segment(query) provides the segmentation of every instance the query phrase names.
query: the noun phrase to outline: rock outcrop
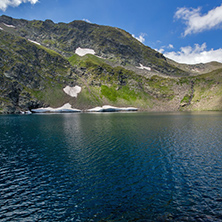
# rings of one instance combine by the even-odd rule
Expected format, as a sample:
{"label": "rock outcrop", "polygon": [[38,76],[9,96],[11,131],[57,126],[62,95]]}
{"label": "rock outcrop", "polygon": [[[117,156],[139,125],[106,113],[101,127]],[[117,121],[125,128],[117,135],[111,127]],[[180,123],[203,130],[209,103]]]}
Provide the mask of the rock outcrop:
{"label": "rock outcrop", "polygon": [[[92,24],[82,21],[74,21],[68,24],[62,23],[57,24],[50,20],[42,21],[28,21],[21,19],[15,19],[5,16],[0,16],[0,113],[17,113],[24,112],[42,107],[60,107],[64,104],[69,104],[77,109],[84,110],[107,104],[116,107],[137,107],[141,110],[156,111],[199,110],[222,110],[222,64],[216,63],[193,65],[191,66],[177,63],[166,58],[161,54],[139,42],[128,33],[122,29]],[[71,92],[77,85],[79,90],[75,93]]]}

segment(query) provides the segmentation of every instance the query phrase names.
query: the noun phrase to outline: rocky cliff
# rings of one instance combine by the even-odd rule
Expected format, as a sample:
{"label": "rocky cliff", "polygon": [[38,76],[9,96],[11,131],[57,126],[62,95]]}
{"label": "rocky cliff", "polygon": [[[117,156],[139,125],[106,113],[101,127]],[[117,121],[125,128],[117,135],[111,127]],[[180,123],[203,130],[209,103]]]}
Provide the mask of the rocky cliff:
{"label": "rocky cliff", "polygon": [[[166,58],[161,54],[139,42],[128,33],[121,29],[93,24],[81,21],[75,21],[67,24],[63,23],[54,24],[51,20],[41,21],[28,21],[21,19],[15,19],[5,16],[0,16],[0,113],[15,113],[35,108],[48,106],[57,107],[69,102],[73,107],[81,109],[91,108],[95,106],[108,104],[118,106],[132,105],[137,107],[141,110],[157,111],[196,110],[222,110],[222,104],[222,65],[217,63],[203,64],[192,66],[177,63]],[[67,86],[80,86],[81,90],[77,97],[72,97],[62,90]],[[88,54],[81,56],[76,52],[76,48],[92,50],[94,55]]]}

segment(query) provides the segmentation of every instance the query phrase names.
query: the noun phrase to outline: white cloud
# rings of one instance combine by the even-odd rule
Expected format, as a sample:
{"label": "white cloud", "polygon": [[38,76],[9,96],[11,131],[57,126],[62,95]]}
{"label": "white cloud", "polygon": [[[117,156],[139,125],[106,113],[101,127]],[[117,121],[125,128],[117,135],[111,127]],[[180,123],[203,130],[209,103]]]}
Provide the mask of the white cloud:
{"label": "white cloud", "polygon": [[92,22],[89,20],[84,18],[83,21],[90,23]]}
{"label": "white cloud", "polygon": [[8,6],[16,7],[20,5],[22,3],[30,2],[31,4],[35,4],[39,1],[37,0],[0,0],[0,10],[4,11],[6,10]]}
{"label": "white cloud", "polygon": [[180,51],[174,52],[176,51],[170,52],[168,52],[164,53],[164,56],[169,58],[177,62],[182,63],[190,64],[205,63],[213,61],[222,62],[222,48],[220,48],[216,50],[212,49],[208,51],[205,49],[207,48],[206,43],[201,44],[203,45],[195,44],[195,46],[193,47],[189,46],[183,47],[180,48]]}
{"label": "white cloud", "polygon": [[160,53],[163,53],[167,47],[167,49],[172,49],[175,47],[171,44],[167,45],[169,46],[161,46],[161,48],[159,49],[154,49]]}
{"label": "white cloud", "polygon": [[162,53],[165,51],[163,48],[159,48],[161,49],[155,49],[157,52]]}
{"label": "white cloud", "polygon": [[208,11],[208,13],[204,15],[201,15],[201,9],[200,7],[196,9],[183,7],[178,9],[175,14],[175,18],[184,20],[187,26],[185,30],[184,35],[185,36],[189,34],[201,32],[207,30],[209,30],[213,28],[217,28],[221,27],[222,23],[222,5]]}
{"label": "white cloud", "polygon": [[132,36],[142,43],[146,42],[145,41],[145,38],[143,38],[147,35],[145,33],[141,33],[139,37],[136,37],[133,33]]}

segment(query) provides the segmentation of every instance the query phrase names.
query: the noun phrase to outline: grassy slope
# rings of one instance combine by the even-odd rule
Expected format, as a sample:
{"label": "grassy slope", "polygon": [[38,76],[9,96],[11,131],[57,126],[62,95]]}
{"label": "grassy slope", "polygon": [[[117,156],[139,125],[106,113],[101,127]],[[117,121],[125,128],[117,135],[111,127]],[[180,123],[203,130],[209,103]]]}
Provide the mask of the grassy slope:
{"label": "grassy slope", "polygon": [[196,77],[192,77],[195,82],[194,91],[194,96],[191,105],[190,109],[195,110],[222,110],[222,69],[220,68],[209,73],[205,74]]}
{"label": "grassy slope", "polygon": [[112,67],[106,64],[104,60],[92,55],[87,55],[83,57],[79,57],[77,54],[69,58],[70,63],[78,69],[84,70],[84,74],[81,78],[87,83],[88,87],[87,93],[89,99],[91,93],[97,105],[106,104],[106,103],[114,105],[133,105],[146,110],[221,110],[222,82],[222,69],[216,70],[210,73],[197,76],[174,78],[155,76],[148,78],[142,77],[131,71],[127,70],[122,67]]}
{"label": "grassy slope", "polygon": [[36,20],[30,21],[15,19],[5,16],[0,16],[0,20],[9,24],[12,24],[16,27],[15,31],[17,34],[26,38],[34,40],[51,49],[58,52],[63,55],[68,56],[72,56],[77,47],[88,48],[93,48],[97,54],[105,58],[113,59],[115,61],[123,65],[129,64],[138,66],[141,63],[146,66],[150,67],[154,70],[170,75],[184,75],[185,72],[170,64],[166,60],[163,55],[139,42],[139,41],[132,37],[132,35],[121,29],[107,26],[102,26],[81,21],[74,21],[68,24],[62,23],[56,24],[49,20],[43,21]]}
{"label": "grassy slope", "polygon": [[84,70],[84,75],[81,77],[83,82],[87,85],[88,90],[87,91],[89,98],[91,96],[96,103],[94,105],[110,104],[120,106],[136,106],[142,109],[146,110],[150,110],[154,109],[162,103],[169,103],[175,98],[173,87],[177,84],[177,80],[170,78],[165,78],[154,76],[150,78],[146,78],[126,69],[122,67],[113,67],[107,64],[104,60],[92,55],[87,55],[83,57],[77,56],[79,55],[75,55],[69,58],[70,63],[75,67],[76,67],[76,71],[80,70]]}
{"label": "grassy slope", "polygon": [[[2,57],[0,63],[1,67],[0,76],[2,84],[0,89],[1,93],[0,103],[2,107],[6,104],[13,103],[10,97],[6,95],[11,86],[19,87],[20,96],[27,96],[27,92],[31,99],[36,99],[45,104],[56,107],[62,105],[66,102],[70,102],[74,107],[82,109],[100,105],[109,104],[119,106],[136,106],[143,110],[221,110],[221,84],[221,76],[222,70],[218,69],[206,74],[190,77],[166,77],[162,77],[157,74],[151,77],[138,76],[135,72],[127,70],[122,66],[113,67],[107,64],[107,60],[92,55],[88,55],[81,57],[75,54],[69,58],[69,62],[63,57],[51,49],[31,43],[23,38],[18,37],[16,32],[10,34],[2,31],[0,32],[1,42],[0,48]],[[24,21],[29,28],[45,32],[46,26],[54,30],[53,34],[55,38],[48,40],[50,36],[42,41],[49,44],[50,48],[57,47],[65,51],[72,50],[64,45],[74,44],[79,39],[73,39],[71,43],[64,40],[64,36],[58,40],[58,35],[67,31],[71,37],[74,29],[81,36],[85,32],[91,31],[88,41],[97,41],[100,52],[103,53],[107,50],[107,46],[111,46],[108,50],[117,55],[113,60],[118,60],[122,56],[130,61],[132,57],[122,54],[122,48],[117,48],[124,41],[124,47],[131,50],[139,55],[139,59],[134,55],[135,61],[143,59],[149,64],[153,62],[155,66],[165,70],[174,69],[166,64],[165,59],[155,52],[132,38],[130,34],[122,30],[115,28],[98,26],[79,21],[68,24],[55,24],[51,22],[33,21]],[[67,96],[61,89],[66,85],[74,85],[76,84],[80,85],[82,90],[77,99]],[[177,68],[170,72],[173,76],[177,75]],[[21,75],[13,76],[13,71],[15,75],[21,72]],[[82,47],[87,45],[83,40]],[[21,65],[26,68],[22,70]],[[23,33],[27,32],[24,28]],[[97,39],[98,35],[102,38]],[[116,37],[119,41],[115,42]],[[146,56],[149,57],[146,61]]]}
{"label": "grassy slope", "polygon": [[[30,108],[35,105],[37,101],[42,101],[42,104],[48,104],[56,106],[58,105],[62,105],[63,102],[58,102],[65,100],[67,96],[63,93],[62,89],[66,82],[73,81],[73,79],[68,79],[71,72],[71,67],[69,63],[57,53],[44,47],[32,43],[20,37],[1,31],[0,34],[0,49],[1,53],[0,62],[1,67],[0,72],[0,76],[1,80],[0,85],[0,104],[1,108],[8,106],[15,106],[19,109],[26,108]],[[32,99],[33,103],[29,103]]]}
{"label": "grassy slope", "polygon": [[139,77],[134,73],[121,67],[111,67],[110,65],[106,64],[104,60],[92,55],[87,55],[83,57],[77,55],[73,55],[69,60],[72,65],[76,67],[76,69],[85,70],[84,74],[81,78],[83,83],[85,83],[85,88],[86,90],[81,93],[77,100],[80,106],[82,102],[86,102],[81,100],[85,92],[85,94],[84,98],[88,97],[88,99],[95,102],[90,104],[92,106],[108,104],[115,105],[135,105],[141,103],[142,100],[149,100],[149,95],[146,95],[142,89],[136,89],[136,87],[128,84],[130,80],[134,80],[135,85],[144,80],[140,77]]}

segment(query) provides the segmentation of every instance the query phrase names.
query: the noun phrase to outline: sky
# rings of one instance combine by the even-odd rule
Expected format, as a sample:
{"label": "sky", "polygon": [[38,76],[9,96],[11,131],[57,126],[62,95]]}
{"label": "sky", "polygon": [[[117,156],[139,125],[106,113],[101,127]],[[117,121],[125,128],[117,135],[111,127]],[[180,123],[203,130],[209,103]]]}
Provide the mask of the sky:
{"label": "sky", "polygon": [[222,0],[130,0],[0,0],[0,13],[15,18],[31,20],[43,20],[50,19],[56,23],[61,22],[70,22],[74,20],[83,20],[92,23],[120,28],[125,30],[144,44],[162,53],[167,57],[181,63],[195,64],[200,63],[204,63],[214,61],[222,62]]}

